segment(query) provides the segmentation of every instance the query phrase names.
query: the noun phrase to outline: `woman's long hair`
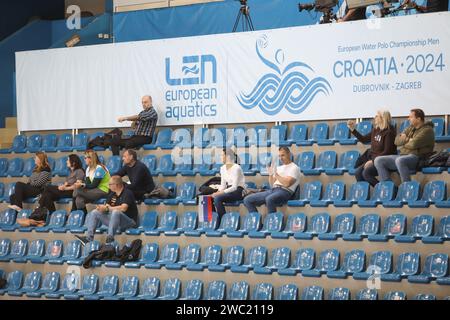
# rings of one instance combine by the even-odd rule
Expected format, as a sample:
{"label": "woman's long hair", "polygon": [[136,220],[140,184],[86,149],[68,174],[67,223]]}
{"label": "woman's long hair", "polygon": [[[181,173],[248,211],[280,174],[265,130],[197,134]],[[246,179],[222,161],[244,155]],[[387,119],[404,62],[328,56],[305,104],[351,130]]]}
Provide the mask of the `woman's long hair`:
{"label": "woman's long hair", "polygon": [[385,110],[380,110],[376,112],[381,115],[381,119],[378,123],[376,120],[374,124],[375,128],[379,128],[380,130],[384,130],[390,127],[391,125],[391,115],[389,111]]}
{"label": "woman's long hair", "polygon": [[106,171],[108,171],[108,170],[104,164],[100,162],[99,158],[96,152],[92,150],[88,150],[86,151],[85,152],[85,156],[90,157],[91,159],[91,163],[92,163],[91,167],[94,168],[96,168],[98,164],[99,165]]}
{"label": "woman's long hair", "polygon": [[49,164],[47,155],[43,152],[36,152],[36,157],[38,157],[40,161],[40,164],[35,166],[33,172],[40,172],[45,170],[46,168],[49,172],[50,170],[50,166]]}
{"label": "woman's long hair", "polygon": [[84,167],[83,169],[82,163],[78,155],[74,154],[70,154],[68,157],[69,162],[71,166],[72,166],[74,171],[78,169],[82,169],[84,173]]}

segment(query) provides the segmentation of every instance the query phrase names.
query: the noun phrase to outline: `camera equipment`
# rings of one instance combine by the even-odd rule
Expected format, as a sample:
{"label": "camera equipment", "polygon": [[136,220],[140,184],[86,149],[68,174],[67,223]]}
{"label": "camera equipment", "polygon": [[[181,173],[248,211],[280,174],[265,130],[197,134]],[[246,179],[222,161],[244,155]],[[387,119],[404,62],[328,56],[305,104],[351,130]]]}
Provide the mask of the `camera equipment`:
{"label": "camera equipment", "polygon": [[[237,16],[236,19],[232,32],[236,32],[240,20],[242,23],[242,31],[254,31],[254,28],[252,20],[250,16],[249,6],[247,4],[247,0],[239,0],[241,5]],[[242,17],[242,22],[241,20]]]}
{"label": "camera equipment", "polygon": [[320,12],[323,13],[322,19],[319,23],[330,23],[334,20],[336,20],[336,15],[337,14],[333,13],[333,8],[337,6],[338,4],[338,0],[317,0],[313,3],[309,3],[305,4],[300,3],[298,4],[299,12],[301,12],[304,10],[310,11],[314,9],[316,12]]}

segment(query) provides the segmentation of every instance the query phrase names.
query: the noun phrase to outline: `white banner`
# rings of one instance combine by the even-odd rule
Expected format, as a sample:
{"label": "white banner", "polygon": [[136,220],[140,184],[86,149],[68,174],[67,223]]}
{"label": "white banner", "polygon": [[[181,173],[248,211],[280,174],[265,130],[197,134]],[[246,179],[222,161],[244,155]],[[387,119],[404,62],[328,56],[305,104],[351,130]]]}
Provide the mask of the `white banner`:
{"label": "white banner", "polygon": [[389,109],[393,116],[405,116],[412,107],[420,107],[429,115],[448,114],[450,97],[449,55],[450,51],[450,12],[438,13],[344,23],[206,36],[22,52],[16,53],[18,124],[20,131],[77,128],[102,128],[119,126],[118,116],[137,114],[141,109],[140,98],[149,93],[159,114],[159,125],[165,125],[291,121],[372,117],[379,108]]}

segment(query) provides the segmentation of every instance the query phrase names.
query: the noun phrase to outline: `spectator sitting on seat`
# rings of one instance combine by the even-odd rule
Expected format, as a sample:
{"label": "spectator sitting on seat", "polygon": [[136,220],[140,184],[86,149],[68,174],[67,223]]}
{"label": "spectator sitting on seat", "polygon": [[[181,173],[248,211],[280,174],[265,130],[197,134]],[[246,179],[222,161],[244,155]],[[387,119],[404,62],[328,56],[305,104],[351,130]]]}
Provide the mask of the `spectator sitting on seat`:
{"label": "spectator sitting on seat", "polygon": [[[75,154],[70,154],[67,159],[67,166],[70,170],[70,174],[66,179],[63,185],[57,186],[48,184],[44,189],[39,200],[39,207],[45,207],[51,212],[56,210],[54,202],[62,198],[73,198],[73,195],[75,188],[74,184],[78,181],[83,181],[85,177],[85,172],[82,166],[80,158]],[[74,201],[72,204],[72,211],[76,208]]]}
{"label": "spectator sitting on seat", "polygon": [[108,234],[106,239],[106,243],[113,242],[115,233],[124,231],[130,228],[136,227],[137,223],[138,210],[136,204],[133,192],[125,187],[121,177],[113,175],[109,181],[109,186],[111,190],[105,205],[98,205],[95,210],[94,210],[87,215],[87,237],[83,236],[76,236],[82,243],[84,245],[94,239],[95,230],[99,221],[104,225],[108,227]]}
{"label": "spectator sitting on seat", "polygon": [[74,184],[75,190],[73,194],[75,201],[76,209],[82,210],[87,214],[86,203],[90,203],[106,197],[109,191],[108,184],[110,179],[110,175],[107,168],[102,164],[100,162],[97,153],[91,150],[87,150],[85,153],[85,162],[87,166],[85,177],[85,183],[79,180]]}
{"label": "spectator sitting on seat", "polygon": [[42,152],[37,152],[35,155],[35,167],[27,183],[19,182],[15,183],[15,189],[14,193],[10,197],[10,204],[8,207],[12,209],[17,211],[21,211],[23,206],[23,201],[28,198],[37,196],[43,192],[45,186],[51,183],[51,170],[48,161],[47,155]]}
{"label": "spectator sitting on seat", "polygon": [[391,115],[389,111],[383,110],[385,111],[378,111],[374,118],[374,124],[371,132],[363,136],[355,129],[355,121],[349,120],[347,124],[353,135],[362,143],[371,142],[371,147],[368,151],[366,162],[361,164],[355,171],[355,176],[357,181],[367,181],[371,186],[375,186],[379,181],[375,178],[378,174],[373,162],[378,156],[389,155],[396,154],[396,147],[394,143],[396,133],[394,128],[391,125]]}
{"label": "spectator sitting on seat", "polygon": [[221,218],[226,213],[225,210],[224,203],[238,201],[243,199],[243,192],[245,184],[245,178],[241,166],[236,163],[236,156],[233,150],[227,148],[222,150],[222,160],[223,164],[220,169],[221,182],[218,191],[212,194],[216,211]]}
{"label": "spectator sitting on seat", "polygon": [[434,125],[431,121],[425,122],[425,113],[420,109],[412,109],[408,118],[410,125],[403,133],[396,137],[395,142],[396,146],[400,147],[400,155],[392,155],[380,156],[375,159],[374,163],[380,178],[383,181],[390,180],[390,170],[398,171],[402,182],[411,181],[410,170],[416,170],[419,160],[427,157],[433,152],[435,140],[434,133]]}
{"label": "spectator sitting on seat", "polygon": [[115,135],[111,143],[111,148],[113,155],[119,155],[120,147],[124,147],[127,149],[133,148],[140,147],[145,144],[148,144],[152,142],[152,138],[155,130],[158,118],[158,114],[152,104],[152,96],[147,95],[142,98],[142,105],[144,109],[137,115],[130,116],[126,117],[119,117],[118,122],[133,121],[135,129],[134,133],[131,137],[127,138],[122,138]]}
{"label": "spectator sitting on seat", "polygon": [[268,168],[269,178],[269,182],[272,186],[272,189],[266,191],[249,195],[244,198],[244,204],[249,212],[257,212],[256,207],[265,203],[269,214],[276,212],[276,207],[285,204],[291,198],[299,184],[300,178],[300,169],[291,159],[291,153],[288,147],[279,147],[279,158],[283,164],[280,167],[272,166]]}
{"label": "spectator sitting on seat", "polygon": [[123,163],[123,167],[119,171],[114,174],[115,175],[122,177],[126,175],[129,178],[130,184],[126,184],[126,188],[130,189],[134,195],[137,200],[142,200],[144,195],[144,194],[152,192],[154,190],[155,186],[151,173],[145,164],[138,160],[137,161],[137,156],[136,151],[129,149],[123,153],[122,157]]}

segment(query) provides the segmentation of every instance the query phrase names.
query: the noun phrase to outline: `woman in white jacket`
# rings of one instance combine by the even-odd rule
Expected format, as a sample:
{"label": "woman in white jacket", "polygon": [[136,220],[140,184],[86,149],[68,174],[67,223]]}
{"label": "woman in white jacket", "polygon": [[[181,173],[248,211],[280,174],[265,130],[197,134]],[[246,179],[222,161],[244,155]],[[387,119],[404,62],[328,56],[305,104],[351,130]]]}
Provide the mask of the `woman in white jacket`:
{"label": "woman in white jacket", "polygon": [[233,150],[227,148],[222,150],[222,160],[224,164],[220,167],[221,183],[218,191],[211,195],[214,200],[214,204],[219,217],[221,217],[226,213],[225,210],[224,203],[238,201],[244,199],[242,194],[245,184],[245,178],[242,169],[239,164],[236,163],[236,156]]}

